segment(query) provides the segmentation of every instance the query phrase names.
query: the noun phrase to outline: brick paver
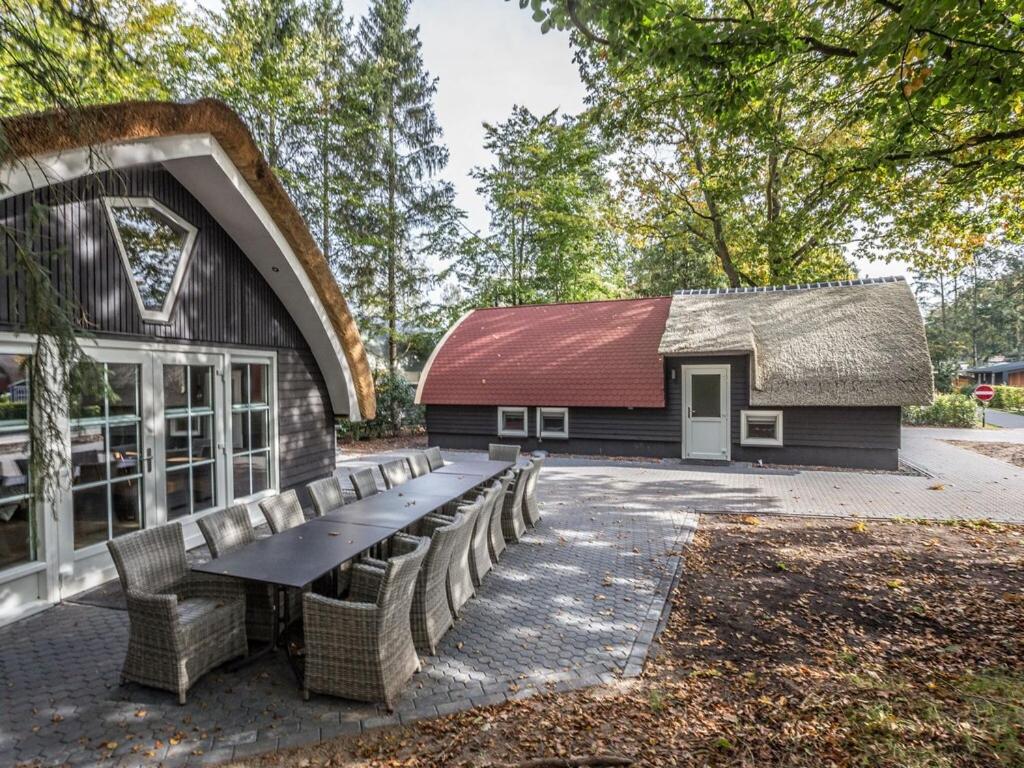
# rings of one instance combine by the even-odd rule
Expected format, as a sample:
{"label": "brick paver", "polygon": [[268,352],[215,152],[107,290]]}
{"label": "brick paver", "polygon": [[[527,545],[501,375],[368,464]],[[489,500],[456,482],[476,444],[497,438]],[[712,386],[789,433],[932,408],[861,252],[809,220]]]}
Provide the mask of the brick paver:
{"label": "brick paver", "polygon": [[685,510],[678,493],[640,474],[595,468],[553,467],[542,472],[539,490],[544,518],[539,527],[509,549],[443,642],[436,657],[426,658],[395,713],[320,695],[305,703],[284,659],[271,657],[235,673],[217,671],[192,688],[187,706],[179,707],[171,694],[132,685],[117,685],[127,634],[127,616],[123,611],[80,604],[64,604],[0,630],[0,767],[22,763],[86,765],[204,764],[312,742],[377,726],[444,714],[470,706],[494,703],[540,690],[580,687],[639,672],[678,569],[680,551],[694,531],[697,517]]}

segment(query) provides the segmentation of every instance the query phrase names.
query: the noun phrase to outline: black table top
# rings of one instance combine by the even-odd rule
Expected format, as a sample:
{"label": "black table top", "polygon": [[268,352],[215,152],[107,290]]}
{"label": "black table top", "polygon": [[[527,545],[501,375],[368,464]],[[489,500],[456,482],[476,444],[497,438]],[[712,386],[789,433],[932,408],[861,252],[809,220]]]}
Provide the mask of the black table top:
{"label": "black table top", "polygon": [[193,566],[194,571],[292,587],[301,588],[392,535],[396,531],[387,526],[320,521],[315,524],[309,523],[264,538],[205,563]]}
{"label": "black table top", "polygon": [[474,460],[472,461],[462,461],[446,465],[436,470],[432,474],[474,474],[488,478],[494,477],[513,467],[513,463],[505,461]]}

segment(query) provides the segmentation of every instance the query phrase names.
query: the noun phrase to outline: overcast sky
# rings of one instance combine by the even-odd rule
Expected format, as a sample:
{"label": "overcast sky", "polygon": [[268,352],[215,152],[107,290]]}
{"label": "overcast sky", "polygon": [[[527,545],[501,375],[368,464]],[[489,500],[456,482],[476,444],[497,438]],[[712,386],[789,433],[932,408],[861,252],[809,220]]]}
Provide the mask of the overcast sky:
{"label": "overcast sky", "polygon": [[[483,201],[476,194],[474,181],[468,175],[472,167],[490,163],[489,153],[483,149],[483,122],[497,122],[507,117],[515,104],[524,105],[536,114],[556,109],[573,114],[583,107],[584,89],[573,61],[567,34],[553,31],[544,36],[528,11],[521,10],[516,0],[413,0],[411,22],[419,25],[425,64],[431,75],[439,79],[435,107],[450,153],[450,162],[445,174],[455,185],[458,205],[468,213],[468,225],[477,230],[486,230],[487,216]],[[858,263],[862,278],[905,273],[906,265],[900,262],[889,265],[878,263]],[[369,4],[369,0],[348,0],[345,5],[345,15],[361,17]],[[185,0],[206,8],[219,8],[219,0]]]}

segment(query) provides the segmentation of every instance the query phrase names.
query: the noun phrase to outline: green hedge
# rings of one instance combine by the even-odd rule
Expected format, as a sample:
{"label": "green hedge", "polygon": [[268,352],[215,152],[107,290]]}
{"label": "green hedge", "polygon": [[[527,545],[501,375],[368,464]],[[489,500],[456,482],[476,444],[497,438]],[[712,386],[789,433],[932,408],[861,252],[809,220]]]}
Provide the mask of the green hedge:
{"label": "green hedge", "polygon": [[995,394],[990,404],[991,407],[1014,412],[1024,413],[1024,387],[1020,387],[999,385],[994,387]]}
{"label": "green hedge", "polygon": [[346,419],[341,419],[336,423],[338,438],[358,440],[395,436],[420,427],[424,424],[424,409],[414,403],[415,388],[399,375],[392,375],[385,369],[380,369],[374,372],[374,379],[376,394],[376,419],[364,422],[352,422]]}
{"label": "green hedge", "polygon": [[959,394],[937,394],[932,404],[928,406],[908,406],[903,409],[903,423],[908,425],[921,426],[973,427],[979,424],[976,404],[971,396]]}

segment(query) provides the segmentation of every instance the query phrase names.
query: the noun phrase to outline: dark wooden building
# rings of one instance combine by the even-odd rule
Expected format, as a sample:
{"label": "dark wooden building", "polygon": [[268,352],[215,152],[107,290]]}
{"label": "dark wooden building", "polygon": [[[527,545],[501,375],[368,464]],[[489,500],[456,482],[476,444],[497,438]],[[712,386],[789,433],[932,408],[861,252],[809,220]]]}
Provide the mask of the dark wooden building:
{"label": "dark wooden building", "polygon": [[681,292],[674,297],[476,310],[463,317],[436,348],[421,378],[416,399],[425,406],[429,443],[450,448],[481,449],[493,441],[518,442],[527,449],[566,453],[637,456],[718,462],[736,461],[890,469],[898,467],[901,406],[931,400],[931,371],[921,317],[908,286],[899,278],[759,289]]}
{"label": "dark wooden building", "polygon": [[[114,575],[105,544],[112,537],[172,520],[183,521],[188,544],[200,543],[196,519],[232,503],[252,503],[265,496],[330,474],[335,464],[334,417],[373,418],[375,405],[372,381],[357,329],[329,269],[302,220],[237,117],[218,102],[126,104],[91,109],[74,116],[35,115],[2,122],[12,150],[0,165],[0,220],[6,235],[0,254],[0,588],[0,621],[61,599]],[[69,404],[61,446],[69,469],[67,486],[56,506],[30,496],[28,431],[32,410],[31,358],[38,353],[27,296],[41,288],[28,266],[37,263],[59,299],[75,306],[82,348],[96,363],[106,386]]]}

